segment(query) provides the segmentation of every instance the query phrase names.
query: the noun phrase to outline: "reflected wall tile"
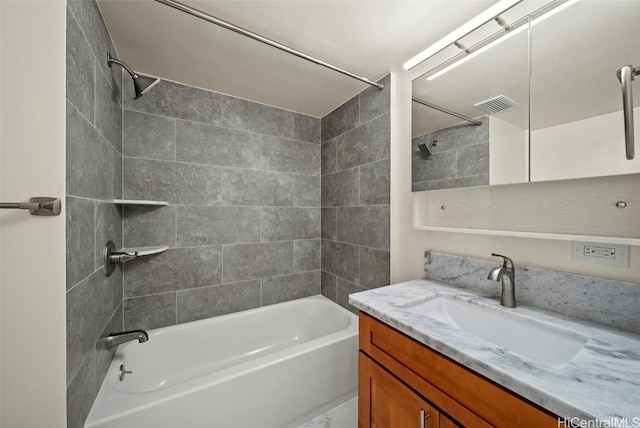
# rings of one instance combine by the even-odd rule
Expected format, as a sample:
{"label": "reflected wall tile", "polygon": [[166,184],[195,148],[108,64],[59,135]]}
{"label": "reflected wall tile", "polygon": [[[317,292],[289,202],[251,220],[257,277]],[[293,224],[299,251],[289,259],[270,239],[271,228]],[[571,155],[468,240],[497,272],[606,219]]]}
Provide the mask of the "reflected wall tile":
{"label": "reflected wall tile", "polygon": [[476,144],[461,148],[457,150],[457,173],[458,177],[470,176],[490,173],[489,166],[490,168],[489,142],[484,142],[486,143]]}

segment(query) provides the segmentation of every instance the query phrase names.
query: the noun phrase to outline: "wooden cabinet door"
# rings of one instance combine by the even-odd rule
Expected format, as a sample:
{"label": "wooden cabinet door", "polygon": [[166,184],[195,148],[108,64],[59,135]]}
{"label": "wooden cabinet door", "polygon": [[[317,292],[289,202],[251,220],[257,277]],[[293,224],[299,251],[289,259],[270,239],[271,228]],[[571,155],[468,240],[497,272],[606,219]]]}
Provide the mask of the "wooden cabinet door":
{"label": "wooden cabinet door", "polygon": [[359,352],[359,428],[439,428],[439,413],[427,402],[396,378],[364,354]]}

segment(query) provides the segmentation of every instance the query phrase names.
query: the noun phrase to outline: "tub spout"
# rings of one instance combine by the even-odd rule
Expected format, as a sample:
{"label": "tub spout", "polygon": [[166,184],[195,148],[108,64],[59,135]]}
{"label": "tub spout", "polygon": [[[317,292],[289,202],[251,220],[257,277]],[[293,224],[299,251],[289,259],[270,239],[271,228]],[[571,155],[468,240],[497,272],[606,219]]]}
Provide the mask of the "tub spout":
{"label": "tub spout", "polygon": [[111,333],[107,336],[106,341],[106,345],[107,349],[111,349],[116,347],[121,344],[131,341],[136,340],[140,343],[146,342],[149,338],[147,332],[143,330],[134,330],[130,331],[116,333]]}

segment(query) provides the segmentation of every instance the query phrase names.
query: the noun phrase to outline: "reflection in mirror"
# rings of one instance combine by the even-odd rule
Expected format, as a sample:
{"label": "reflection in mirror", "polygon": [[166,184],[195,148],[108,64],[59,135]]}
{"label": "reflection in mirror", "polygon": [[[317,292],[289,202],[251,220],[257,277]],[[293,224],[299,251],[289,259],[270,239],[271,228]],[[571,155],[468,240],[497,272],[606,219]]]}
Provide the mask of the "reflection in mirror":
{"label": "reflection in mirror", "polygon": [[[474,126],[470,122],[414,102],[412,112],[413,165],[412,186],[413,191],[624,174],[640,172],[640,155],[629,161],[625,155],[625,129],[622,108],[622,88],[615,71],[626,64],[640,71],[640,44],[637,37],[640,24],[640,1],[617,0],[599,1],[587,0],[525,1],[467,36],[430,60],[432,69],[412,83],[413,97],[464,116],[483,121],[483,126]],[[640,137],[640,80],[637,76],[631,87],[633,98],[636,148]],[[432,144],[431,156],[421,156],[418,144]],[[496,97],[498,101],[513,101],[514,107],[493,106]],[[488,152],[480,148],[488,143]]]}
{"label": "reflection in mirror", "polygon": [[[416,191],[524,182],[528,179],[527,154],[529,103],[528,78],[528,20],[518,19],[509,23],[491,21],[458,42],[458,49],[466,50],[469,45],[474,52],[461,58],[457,56],[440,64],[413,82],[412,135],[413,150],[412,169],[412,190]],[[424,157],[417,147],[422,144],[434,144],[431,157]],[[502,29],[502,25],[513,25],[508,33]]]}
{"label": "reflection in mirror", "polygon": [[[617,69],[625,65],[640,66],[640,1],[592,1],[582,0],[532,27],[532,63],[531,80],[532,102],[531,127],[531,181],[540,181],[635,173],[640,172],[640,156],[636,153],[635,160],[627,160],[625,153],[625,138],[621,86],[616,74]],[[636,78],[632,85],[636,134],[635,139],[638,148],[640,125],[640,80]]]}

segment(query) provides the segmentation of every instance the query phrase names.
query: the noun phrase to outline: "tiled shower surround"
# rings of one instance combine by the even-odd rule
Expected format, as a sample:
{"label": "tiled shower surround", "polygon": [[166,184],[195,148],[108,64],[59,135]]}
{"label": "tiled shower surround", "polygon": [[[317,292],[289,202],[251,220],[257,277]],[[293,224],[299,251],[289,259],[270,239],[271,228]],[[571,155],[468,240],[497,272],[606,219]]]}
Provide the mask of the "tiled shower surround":
{"label": "tiled shower surround", "polygon": [[[490,150],[489,137],[489,116],[475,118],[483,123],[479,126],[473,125],[466,122],[417,137],[412,140],[412,191],[431,190],[489,185]],[[432,156],[425,159],[418,148],[419,144],[431,145],[435,140],[438,144],[431,147]]]}
{"label": "tiled shower surround", "polygon": [[97,340],[112,331],[122,331],[122,269],[118,267],[111,277],[106,278],[102,269],[102,247],[107,240],[113,240],[119,248],[122,244],[122,221],[121,210],[108,200],[121,197],[122,185],[121,93],[122,75],[119,68],[109,69],[105,60],[107,52],[114,52],[109,36],[97,6],[94,1],[68,0],[67,7],[66,65],[67,71],[66,104],[66,202],[63,209],[66,219],[66,256],[67,402],[68,427],[82,427],[112,358],[112,352],[102,348]]}
{"label": "tiled shower surround", "polygon": [[[118,67],[108,68],[104,57],[115,49],[94,0],[67,0],[67,197],[64,209],[67,222],[67,427],[82,427],[113,356],[100,339],[110,333],[131,329],[151,329],[271,304],[321,293],[345,306],[348,292],[387,284],[389,276],[389,91],[369,88],[322,119],[163,80],[137,101],[129,77]],[[104,276],[102,254],[106,240],[113,240],[117,248],[168,245],[169,251],[120,265],[109,279]],[[168,201],[168,206],[115,205],[116,198]]]}
{"label": "tiled shower surround", "polygon": [[356,311],[347,301],[350,293],[389,284],[390,270],[390,115],[389,76],[381,81],[386,87],[382,91],[374,87],[368,88],[323,118],[321,122],[322,148],[322,293],[350,310]]}
{"label": "tiled shower surround", "polygon": [[124,206],[124,247],[167,245],[169,250],[159,255],[139,259],[124,265],[124,329],[150,329],[220,315],[320,293],[320,119],[164,80],[137,101],[125,96],[123,115],[123,198],[167,201],[170,205],[161,207]]}

